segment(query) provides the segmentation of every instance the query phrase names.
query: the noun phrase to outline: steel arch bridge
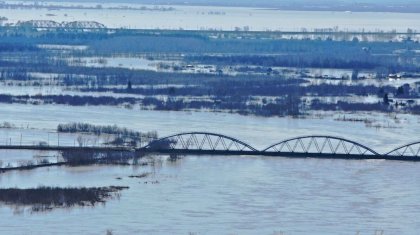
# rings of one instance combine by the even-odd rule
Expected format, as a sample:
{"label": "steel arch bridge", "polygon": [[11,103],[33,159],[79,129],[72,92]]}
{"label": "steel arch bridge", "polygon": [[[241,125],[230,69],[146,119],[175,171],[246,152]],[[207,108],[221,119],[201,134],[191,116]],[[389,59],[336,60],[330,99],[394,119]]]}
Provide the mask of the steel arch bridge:
{"label": "steel arch bridge", "polygon": [[186,133],[181,133],[162,138],[154,141],[142,148],[148,151],[154,152],[187,153],[206,154],[213,153],[222,153],[242,154],[260,152],[248,144],[235,138],[220,134],[205,132],[188,132]]}
{"label": "steel arch bridge", "polygon": [[146,146],[137,148],[132,146],[89,146],[79,147],[73,146],[35,145],[11,145],[13,144],[0,145],[0,150],[27,150],[50,151],[95,151],[99,152],[103,151],[110,152],[134,152],[140,156],[150,153],[176,155],[247,155],[300,158],[317,158],[340,159],[361,159],[359,160],[374,159],[408,161],[420,162],[420,141],[405,145],[395,149],[385,154],[380,154],[368,147],[360,143],[339,137],[321,135],[305,136],[287,139],[272,145],[262,150],[258,150],[250,145],[242,141],[235,138],[220,134],[205,132],[187,132],[173,135],[152,141]]}
{"label": "steel arch bridge", "polygon": [[420,160],[420,141],[418,142],[416,142],[405,145],[397,148],[385,154],[386,156],[395,157],[409,157],[413,158],[414,157],[418,157]]}
{"label": "steel arch bridge", "polygon": [[272,145],[261,151],[268,155],[285,156],[289,155],[292,156],[303,156],[312,157],[316,156],[321,157],[321,156],[328,157],[340,157],[349,158],[353,157],[360,158],[368,157],[370,158],[381,155],[375,151],[368,147],[357,142],[342,138],[333,136],[303,136],[301,137],[291,138]]}

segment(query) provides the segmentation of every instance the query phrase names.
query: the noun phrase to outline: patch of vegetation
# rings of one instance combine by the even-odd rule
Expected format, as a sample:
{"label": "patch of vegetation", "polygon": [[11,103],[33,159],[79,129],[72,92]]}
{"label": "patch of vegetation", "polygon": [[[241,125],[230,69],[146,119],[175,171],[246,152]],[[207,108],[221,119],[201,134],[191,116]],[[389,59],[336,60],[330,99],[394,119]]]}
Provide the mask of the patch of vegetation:
{"label": "patch of vegetation", "polygon": [[80,150],[67,150],[62,152],[62,156],[67,165],[73,166],[84,165],[101,164],[124,165],[130,165],[130,160],[137,158],[135,152],[122,151],[112,151]]}
{"label": "patch of vegetation", "polygon": [[129,130],[126,128],[122,128],[115,125],[111,126],[111,125],[104,126],[98,125],[94,125],[86,123],[69,123],[67,124],[59,124],[57,128],[58,133],[59,132],[72,133],[82,132],[91,133],[98,135],[105,134],[119,134],[127,136],[136,137],[142,136],[141,135],[141,133],[136,131]]}
{"label": "patch of vegetation", "polygon": [[30,212],[38,212],[50,210],[57,208],[68,208],[78,206],[84,207],[89,206],[94,206],[99,203],[105,203],[107,200],[121,197],[119,192],[129,187],[113,186],[108,187],[86,188],[85,187],[79,188],[69,188],[47,187],[42,187],[27,189],[10,188],[6,189],[0,189],[0,203],[20,207],[30,207]]}
{"label": "patch of vegetation", "polygon": [[129,178],[144,178],[150,175],[150,173],[141,173],[143,174],[135,175],[130,175]]}
{"label": "patch of vegetation", "polygon": [[115,138],[107,144],[112,145],[121,146],[125,145],[130,146],[137,146],[138,144],[142,144],[147,143],[153,140],[157,139],[158,135],[156,131],[145,132],[145,133],[128,129],[126,128],[119,127],[116,125],[94,125],[86,123],[70,123],[66,124],[60,124],[56,127],[58,132],[67,133],[89,133],[94,134],[98,136],[105,134],[115,135]]}
{"label": "patch of vegetation", "polygon": [[2,122],[4,123],[0,123],[0,129],[11,129],[15,127],[12,123],[8,122]]}

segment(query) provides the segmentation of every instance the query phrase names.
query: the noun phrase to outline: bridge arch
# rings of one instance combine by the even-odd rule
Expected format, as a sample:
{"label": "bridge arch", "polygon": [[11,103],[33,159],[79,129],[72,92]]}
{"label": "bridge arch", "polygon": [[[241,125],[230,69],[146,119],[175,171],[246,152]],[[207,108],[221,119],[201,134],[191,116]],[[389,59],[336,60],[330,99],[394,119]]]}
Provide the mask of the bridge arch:
{"label": "bridge arch", "polygon": [[220,151],[240,151],[238,152],[247,151],[259,151],[246,143],[234,138],[225,135],[213,133],[205,132],[188,132],[186,133],[181,133],[169,136],[153,141],[143,148],[148,149],[156,149],[160,150],[164,149],[171,150],[187,150]]}
{"label": "bridge arch", "polygon": [[316,154],[335,155],[339,154],[343,155],[372,156],[379,155],[377,152],[368,147],[357,142],[338,137],[330,136],[301,136],[303,137],[298,137],[284,140],[278,143],[274,144],[263,150],[263,152],[283,153],[302,154]]}
{"label": "bridge arch", "polygon": [[420,157],[420,141],[418,142],[414,142],[397,148],[385,154],[387,156],[409,157]]}

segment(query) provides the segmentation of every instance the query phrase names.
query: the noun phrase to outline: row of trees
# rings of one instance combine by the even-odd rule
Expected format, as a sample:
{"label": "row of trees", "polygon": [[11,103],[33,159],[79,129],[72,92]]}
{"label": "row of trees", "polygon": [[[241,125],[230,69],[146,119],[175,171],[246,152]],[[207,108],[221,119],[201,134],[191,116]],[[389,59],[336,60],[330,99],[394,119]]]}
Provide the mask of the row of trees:
{"label": "row of trees", "polygon": [[157,96],[182,97],[186,96],[197,97],[211,97],[218,100],[223,100],[225,96],[242,97],[242,99],[253,96],[271,96],[282,97],[287,95],[310,96],[348,96],[352,95],[361,96],[377,95],[382,98],[385,93],[391,93],[398,97],[405,98],[418,98],[420,95],[414,88],[407,84],[399,87],[387,86],[366,85],[360,84],[349,85],[344,83],[333,84],[323,83],[316,85],[307,85],[305,80],[293,79],[268,79],[235,81],[225,80],[222,79],[217,81],[203,82],[201,86],[183,87],[167,86],[158,88],[150,87],[140,87],[134,88],[130,86],[126,88],[81,88],[80,90],[84,92],[107,92],[133,94],[148,96]]}
{"label": "row of trees", "polygon": [[[96,125],[85,123],[69,123],[65,124],[60,124],[56,127],[58,132],[69,133],[87,133],[94,134],[99,136],[105,134],[113,135],[115,137],[107,144],[120,146],[125,145],[136,146],[146,144],[153,140],[157,139],[158,135],[156,131],[146,132],[141,132],[132,130],[114,125]],[[84,140],[82,136],[79,136],[78,141],[79,145],[82,146],[84,145]]]}

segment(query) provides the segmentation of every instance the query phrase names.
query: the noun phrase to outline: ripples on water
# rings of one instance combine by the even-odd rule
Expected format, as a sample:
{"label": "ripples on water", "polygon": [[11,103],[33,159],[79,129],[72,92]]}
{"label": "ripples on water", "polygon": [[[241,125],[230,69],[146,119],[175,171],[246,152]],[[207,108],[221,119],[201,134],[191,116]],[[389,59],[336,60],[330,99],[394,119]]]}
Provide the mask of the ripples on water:
{"label": "ripples on water", "polygon": [[[11,208],[1,207],[0,231],[4,234],[52,233],[69,234],[104,234],[107,229],[113,229],[115,234],[187,234],[192,231],[201,234],[271,234],[275,231],[281,231],[287,234],[355,234],[360,231],[364,234],[373,234],[376,229],[384,230],[386,234],[416,234],[420,229],[420,207],[418,196],[420,192],[418,164],[388,161],[367,161],[300,159],[252,157],[201,157],[189,156],[175,163],[164,161],[162,166],[157,168],[107,167],[51,168],[24,172],[11,172],[0,175],[0,184],[4,187],[35,187],[40,185],[59,186],[102,186],[117,185],[130,186],[130,190],[123,191],[121,199],[108,202],[105,206],[84,209],[58,210],[47,213],[15,215]],[[154,172],[151,177],[144,179],[134,179],[127,176],[144,172]],[[156,180],[159,184],[150,184]]]}

